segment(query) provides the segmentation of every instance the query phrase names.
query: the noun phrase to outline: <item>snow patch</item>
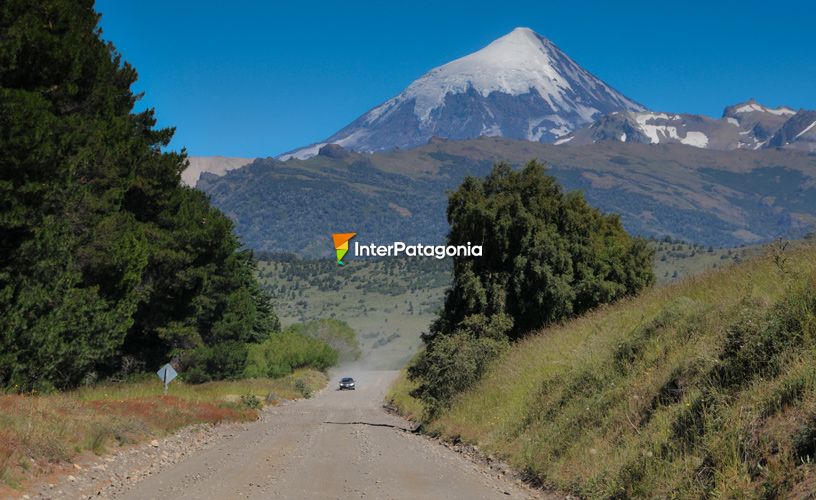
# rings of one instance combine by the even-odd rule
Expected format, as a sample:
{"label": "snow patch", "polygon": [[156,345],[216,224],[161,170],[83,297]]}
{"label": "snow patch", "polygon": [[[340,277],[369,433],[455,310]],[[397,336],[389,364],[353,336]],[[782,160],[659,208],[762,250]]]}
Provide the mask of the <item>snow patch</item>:
{"label": "snow patch", "polygon": [[282,161],[286,161],[290,159],[307,159],[317,155],[320,148],[326,145],[328,143],[319,143],[314,145],[306,147],[288,154],[281,155],[278,159]]}
{"label": "snow patch", "polygon": [[660,119],[665,120],[669,120],[669,116],[665,113],[635,113],[635,118],[638,123],[642,125],[651,120],[656,120]]}
{"label": "snow patch", "polygon": [[650,140],[650,143],[657,144],[661,142],[661,136],[664,138],[668,137],[674,139],[679,139],[676,127],[661,125],[653,125],[646,122],[658,119],[668,120],[670,118],[664,113],[641,113],[635,115],[636,122],[638,123],[639,127]]}
{"label": "snow patch", "polygon": [[681,143],[699,148],[703,148],[707,147],[709,140],[707,136],[704,133],[696,131],[688,131],[685,137],[680,140]]}
{"label": "snow patch", "polygon": [[548,131],[556,137],[560,137],[565,135],[571,132],[571,129],[565,126],[562,126],[558,128],[552,128]]}
{"label": "snow patch", "polygon": [[789,108],[783,106],[776,108],[768,108],[764,106],[760,105],[756,103],[749,103],[739,107],[734,110],[735,114],[736,113],[765,112],[780,116],[789,115],[793,115],[797,112]]}
{"label": "snow patch", "polygon": [[658,144],[667,139],[680,142],[680,143],[696,147],[703,148],[707,147],[709,140],[704,133],[696,131],[688,131],[683,138],[679,135],[677,127],[665,125],[656,125],[650,122],[657,120],[670,120],[669,116],[664,113],[640,113],[635,115],[635,119],[639,127],[649,139],[651,144]]}
{"label": "snow patch", "polygon": [[494,124],[489,127],[483,125],[482,131],[480,135],[490,137],[499,137],[502,135],[501,128],[498,124]]}
{"label": "snow patch", "polygon": [[797,139],[809,131],[815,126],[816,126],[816,121],[814,121],[814,122],[797,134],[793,139]]}

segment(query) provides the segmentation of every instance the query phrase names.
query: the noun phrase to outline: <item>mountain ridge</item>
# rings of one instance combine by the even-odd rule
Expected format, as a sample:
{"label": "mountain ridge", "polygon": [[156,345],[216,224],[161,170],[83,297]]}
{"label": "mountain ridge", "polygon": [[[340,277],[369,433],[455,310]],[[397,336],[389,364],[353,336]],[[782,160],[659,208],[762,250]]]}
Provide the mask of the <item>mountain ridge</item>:
{"label": "mountain ridge", "polygon": [[592,206],[620,215],[626,229],[638,235],[671,238],[718,247],[758,243],[781,237],[800,237],[812,230],[816,221],[816,154],[778,149],[718,151],[675,144],[653,145],[612,141],[579,147],[569,147],[507,139],[486,137],[465,141],[436,140],[414,149],[371,154],[319,155],[306,160],[259,159],[222,177],[204,175],[198,185],[234,221],[245,245],[256,250],[297,253],[308,256],[330,256],[329,233],[351,229],[373,243],[405,242],[442,243],[448,230],[446,218],[447,192],[456,188],[466,176],[485,176],[497,160],[517,167],[534,158],[548,163],[550,172],[566,190],[582,190]]}
{"label": "mountain ridge", "polygon": [[582,145],[605,141],[634,142],[649,144],[678,143],[696,147],[719,150],[785,148],[809,152],[816,151],[816,112],[805,110],[796,111],[786,106],[773,108],[761,105],[753,99],[726,107],[721,118],[712,118],[704,115],[681,113],[621,111],[602,116],[598,120],[555,141],[555,144]]}

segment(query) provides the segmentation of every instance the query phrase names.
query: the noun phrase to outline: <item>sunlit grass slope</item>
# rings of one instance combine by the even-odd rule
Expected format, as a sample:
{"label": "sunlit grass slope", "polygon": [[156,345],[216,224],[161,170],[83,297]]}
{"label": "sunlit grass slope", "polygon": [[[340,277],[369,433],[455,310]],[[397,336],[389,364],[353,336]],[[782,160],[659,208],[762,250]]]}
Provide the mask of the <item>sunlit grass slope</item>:
{"label": "sunlit grass slope", "polygon": [[807,245],[780,256],[772,251],[731,268],[701,275],[594,312],[560,326],[544,329],[513,347],[476,386],[458,398],[452,408],[426,427],[444,438],[478,444],[483,451],[503,457],[538,481],[587,497],[780,497],[816,490],[816,348],[816,248]]}

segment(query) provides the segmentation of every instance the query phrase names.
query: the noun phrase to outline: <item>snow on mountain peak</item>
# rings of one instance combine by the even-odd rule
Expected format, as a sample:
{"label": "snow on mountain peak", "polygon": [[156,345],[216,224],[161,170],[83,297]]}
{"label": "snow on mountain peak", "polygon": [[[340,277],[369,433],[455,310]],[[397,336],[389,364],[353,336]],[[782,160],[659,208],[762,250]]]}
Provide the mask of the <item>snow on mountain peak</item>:
{"label": "snow on mountain peak", "polygon": [[[414,110],[422,122],[427,122],[432,111],[443,104],[446,96],[451,93],[464,93],[471,87],[483,97],[498,92],[516,96],[535,90],[555,111],[576,109],[581,103],[571,102],[566,95],[576,85],[596,95],[600,89],[613,96],[622,109],[643,110],[642,106],[621,96],[580,67],[551,42],[528,28],[518,27],[478,51],[433,69],[414,82],[399,96],[381,107],[388,109],[396,102],[416,99]],[[580,109],[588,121],[596,110]]]}
{"label": "snow on mountain peak", "polygon": [[519,27],[477,51],[431,70],[413,82],[400,94],[367,112],[323,142],[280,156],[302,158],[313,156],[325,143],[334,143],[351,150],[369,152],[418,146],[434,136],[455,139],[464,139],[482,136],[498,136],[544,142],[551,142],[592,121],[601,115],[617,111],[644,111],[643,106],[627,98],[579,66],[551,42],[528,28]]}
{"label": "snow on mountain peak", "polygon": [[759,103],[753,99],[749,99],[748,101],[727,107],[723,116],[737,117],[738,115],[757,112],[766,113],[779,116],[793,116],[797,111],[785,106],[780,106],[776,108],[767,107]]}

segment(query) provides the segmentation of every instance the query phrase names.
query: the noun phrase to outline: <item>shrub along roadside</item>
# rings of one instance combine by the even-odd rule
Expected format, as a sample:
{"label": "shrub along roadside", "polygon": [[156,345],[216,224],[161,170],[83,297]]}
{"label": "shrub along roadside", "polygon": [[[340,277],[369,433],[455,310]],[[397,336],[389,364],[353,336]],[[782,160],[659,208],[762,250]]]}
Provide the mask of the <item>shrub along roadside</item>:
{"label": "shrub along roadside", "polygon": [[312,393],[325,386],[327,379],[323,373],[313,370],[299,370],[279,379],[252,379],[233,381],[222,381],[193,385],[177,382],[172,383],[168,396],[164,396],[161,382],[154,377],[135,382],[100,385],[68,392],[36,396],[11,394],[0,396],[0,492],[4,486],[20,488],[24,481],[43,475],[86,452],[102,454],[114,448],[166,435],[190,424],[254,420],[258,403],[301,398],[304,391]]}
{"label": "shrub along roadside", "polygon": [[458,190],[449,196],[447,215],[451,227],[447,243],[454,246],[477,242],[484,248],[482,257],[454,257],[453,262],[453,284],[446,294],[444,307],[424,338],[425,348],[409,369],[410,376],[418,384],[413,394],[422,399],[431,416],[448,406],[454,396],[477,381],[490,361],[531,330],[581,314],[593,308],[637,293],[654,283],[652,264],[654,252],[642,238],[632,238],[626,233],[617,216],[605,214],[589,206],[580,192],[564,193],[542,164],[532,160],[519,172],[500,162],[485,179],[466,178]]}
{"label": "shrub along roadside", "polygon": [[[657,497],[680,498],[737,497],[791,497],[808,493],[816,479],[816,468],[813,464],[816,407],[816,250],[813,246],[789,251],[782,268],[771,253],[725,271],[711,273],[598,310],[559,326],[549,327],[515,345],[489,366],[482,380],[454,399],[451,407],[426,424],[427,431],[449,439],[462,439],[502,458],[544,483],[590,498]],[[404,394],[391,396],[395,403],[406,405]]]}
{"label": "shrub along roadside", "polygon": [[274,378],[284,376],[299,368],[307,367],[323,371],[336,364],[338,359],[338,353],[323,341],[300,334],[290,330],[286,330],[272,336],[261,344],[251,344],[247,346],[246,364],[243,373],[243,377],[269,377]]}
{"label": "shrub along roadside", "polygon": [[[225,342],[210,346],[202,346],[186,352],[181,359],[180,366],[181,377],[186,381],[192,383],[200,383],[216,380],[232,380],[242,378],[278,378],[291,374],[294,370],[306,368],[323,371],[337,364],[340,353],[324,341],[302,333],[304,329],[300,324],[297,329],[290,327],[281,332],[272,333],[265,341],[258,343]],[[356,341],[353,330],[351,330],[352,338]]]}

